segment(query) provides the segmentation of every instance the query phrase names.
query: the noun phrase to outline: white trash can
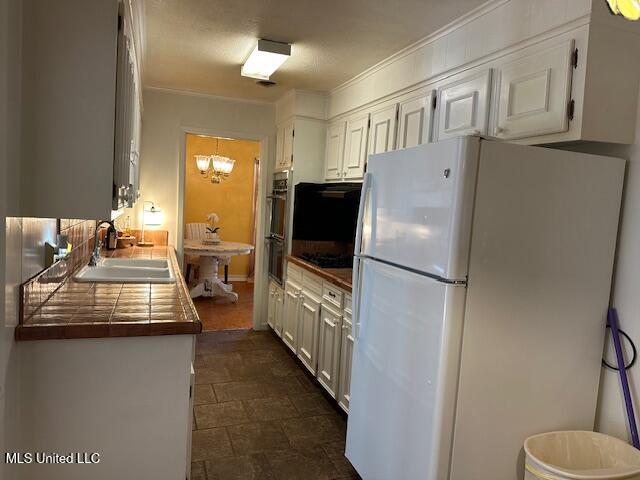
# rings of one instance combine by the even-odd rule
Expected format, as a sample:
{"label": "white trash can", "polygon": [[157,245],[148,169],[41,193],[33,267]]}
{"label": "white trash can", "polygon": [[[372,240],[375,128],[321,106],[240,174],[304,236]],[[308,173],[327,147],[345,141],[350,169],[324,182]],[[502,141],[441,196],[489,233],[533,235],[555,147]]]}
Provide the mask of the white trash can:
{"label": "white trash can", "polygon": [[640,451],[625,442],[613,437],[596,432],[584,431],[563,431],[540,434],[530,437],[525,441],[524,447],[526,455],[525,462],[525,480],[563,480],[567,479],[584,480],[610,480],[619,479],[640,480]]}

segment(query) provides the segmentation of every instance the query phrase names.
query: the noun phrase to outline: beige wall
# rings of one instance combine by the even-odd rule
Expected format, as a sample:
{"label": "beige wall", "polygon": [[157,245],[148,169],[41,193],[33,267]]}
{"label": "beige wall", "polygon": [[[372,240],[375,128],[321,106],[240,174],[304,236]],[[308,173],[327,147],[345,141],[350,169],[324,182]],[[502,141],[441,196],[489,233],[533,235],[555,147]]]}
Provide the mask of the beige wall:
{"label": "beige wall", "polygon": [[[158,228],[169,230],[169,244],[175,244],[178,231],[179,194],[180,172],[179,163],[183,154],[185,132],[200,133],[242,139],[257,139],[263,137],[272,137],[275,141],[275,108],[273,104],[247,102],[204,96],[176,93],[152,89],[146,89],[143,94],[144,101],[140,180],[141,200],[153,200],[164,211],[164,225]],[[139,202],[132,217],[138,226],[142,202]]]}
{"label": "beige wall", "polygon": [[[254,244],[252,237],[254,224],[253,209],[253,199],[255,160],[260,155],[260,143],[255,141],[218,139],[212,137],[188,134],[186,141],[185,175],[184,224],[206,222],[206,218],[209,213],[217,213],[220,219],[219,225],[219,234],[223,240]],[[218,184],[212,183],[209,178],[203,178],[196,166],[194,155],[211,155],[217,153],[235,159],[234,168],[230,176]],[[229,268],[229,275],[239,277],[248,276],[249,256],[239,256],[233,258]]]}
{"label": "beige wall", "polygon": [[[640,211],[638,207],[640,203],[640,108],[636,122],[636,131],[635,144],[631,146],[596,143],[580,144],[566,147],[567,149],[612,156],[628,159],[623,199],[623,203],[612,291],[611,305],[617,309],[621,327],[633,340],[640,349],[640,295],[638,294],[640,282]],[[626,416],[619,378],[617,372],[602,368],[596,426],[596,430],[625,439],[629,439]],[[640,365],[636,364],[627,373],[638,420],[640,411]],[[610,338],[605,346],[605,354],[611,363],[615,364],[615,357]],[[607,319],[603,318],[603,329]],[[626,358],[630,359],[630,348]]]}

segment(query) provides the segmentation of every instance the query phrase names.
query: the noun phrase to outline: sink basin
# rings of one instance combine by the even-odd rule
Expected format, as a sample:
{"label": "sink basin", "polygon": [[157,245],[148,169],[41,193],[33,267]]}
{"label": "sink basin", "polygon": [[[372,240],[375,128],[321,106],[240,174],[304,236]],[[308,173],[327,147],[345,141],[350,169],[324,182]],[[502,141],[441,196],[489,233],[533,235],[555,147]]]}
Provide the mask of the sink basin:
{"label": "sink basin", "polygon": [[130,259],[104,259],[96,267],[86,266],[75,276],[75,281],[80,282],[115,283],[175,283],[175,278],[166,260]]}
{"label": "sink basin", "polygon": [[102,267],[131,267],[154,268],[159,268],[168,269],[168,261],[165,259],[136,259],[108,258],[102,260],[99,265]]}

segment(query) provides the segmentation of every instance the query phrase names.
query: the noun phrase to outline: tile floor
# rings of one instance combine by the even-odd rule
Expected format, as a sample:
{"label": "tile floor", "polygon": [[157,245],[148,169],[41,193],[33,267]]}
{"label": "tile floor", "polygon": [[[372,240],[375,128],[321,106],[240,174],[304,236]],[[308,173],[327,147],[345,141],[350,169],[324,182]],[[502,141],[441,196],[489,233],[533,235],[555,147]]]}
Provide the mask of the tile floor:
{"label": "tile floor", "polygon": [[272,331],[228,330],[216,332],[203,332],[197,339],[195,368],[196,376],[192,455],[192,480],[331,480],[359,478],[344,455],[346,417],[325,396],[322,389],[293,357]]}
{"label": "tile floor", "polygon": [[248,329],[253,327],[253,283],[245,282],[232,282],[234,291],[238,293],[239,297],[237,303],[217,303],[209,297],[199,297],[193,301],[203,326],[203,330],[207,331],[218,330],[241,329]]}

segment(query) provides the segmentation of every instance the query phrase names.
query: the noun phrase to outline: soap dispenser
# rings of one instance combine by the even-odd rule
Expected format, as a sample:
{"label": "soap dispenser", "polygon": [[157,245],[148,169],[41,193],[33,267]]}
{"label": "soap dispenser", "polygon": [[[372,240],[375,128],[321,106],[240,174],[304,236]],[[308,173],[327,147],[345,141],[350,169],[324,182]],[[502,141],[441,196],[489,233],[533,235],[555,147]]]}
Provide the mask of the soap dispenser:
{"label": "soap dispenser", "polygon": [[113,224],[110,224],[106,234],[106,248],[109,250],[115,250],[117,247],[117,232]]}

